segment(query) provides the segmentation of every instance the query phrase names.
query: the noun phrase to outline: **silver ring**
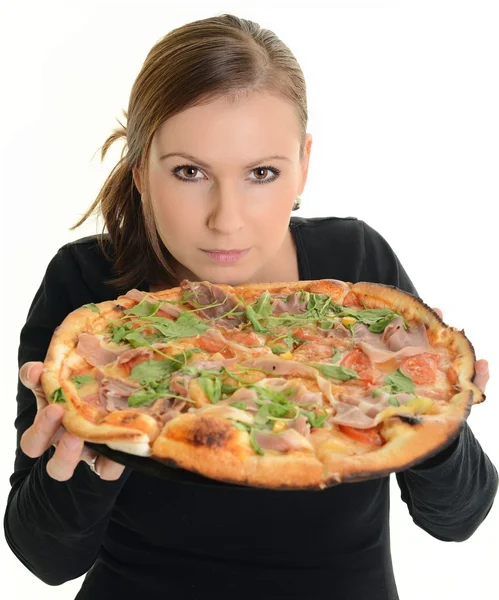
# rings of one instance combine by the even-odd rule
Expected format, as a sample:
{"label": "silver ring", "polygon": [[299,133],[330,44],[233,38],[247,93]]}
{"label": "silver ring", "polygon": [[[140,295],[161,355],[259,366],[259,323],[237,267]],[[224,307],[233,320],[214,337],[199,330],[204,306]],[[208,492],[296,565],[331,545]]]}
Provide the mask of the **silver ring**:
{"label": "silver ring", "polygon": [[98,454],[94,456],[94,457],[89,464],[89,469],[99,477],[101,477],[101,475],[96,466],[97,458],[98,460],[99,456]]}

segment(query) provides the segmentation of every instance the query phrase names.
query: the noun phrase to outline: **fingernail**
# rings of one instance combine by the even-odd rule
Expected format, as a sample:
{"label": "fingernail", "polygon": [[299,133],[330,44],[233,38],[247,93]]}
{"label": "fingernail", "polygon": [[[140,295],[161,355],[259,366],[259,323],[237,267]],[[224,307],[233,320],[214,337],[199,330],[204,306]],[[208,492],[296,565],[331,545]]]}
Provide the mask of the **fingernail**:
{"label": "fingernail", "polygon": [[33,365],[31,365],[28,369],[26,373],[26,380],[31,383],[31,374],[33,369]]}

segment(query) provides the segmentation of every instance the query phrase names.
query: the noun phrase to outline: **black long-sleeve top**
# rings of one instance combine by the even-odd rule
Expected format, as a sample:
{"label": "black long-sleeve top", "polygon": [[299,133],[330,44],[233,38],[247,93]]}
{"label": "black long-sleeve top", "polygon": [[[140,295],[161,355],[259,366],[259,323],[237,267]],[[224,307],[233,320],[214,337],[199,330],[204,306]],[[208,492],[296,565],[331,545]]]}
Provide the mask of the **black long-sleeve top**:
{"label": "black long-sleeve top", "polygon": [[[18,444],[4,524],[6,539],[13,552],[31,572],[49,585],[58,585],[87,573],[78,600],[135,599],[145,592],[173,599],[269,599],[394,600],[398,598],[391,561],[389,533],[389,476],[360,483],[343,484],[321,491],[273,491],[236,486],[184,483],[150,476],[128,468],[117,482],[102,481],[81,462],[70,481],[58,482],[47,476],[46,465],[54,450],[50,449],[38,459],[28,458],[19,447],[20,436],[34,421],[36,405],[33,393],[18,382]],[[446,541],[463,541],[473,533],[489,512],[498,487],[498,474],[466,423],[455,441],[431,459],[395,476],[414,522],[434,537]],[[392,249],[381,235],[357,218],[292,218],[289,225],[298,251],[300,280],[332,278],[348,281],[371,281],[394,285],[417,296],[416,290]],[[51,260],[20,335],[19,364],[43,360],[54,328],[74,309],[86,303],[111,300],[126,292],[104,283],[112,277],[111,265],[100,251],[95,235],[64,245]],[[139,288],[149,290],[145,280]]]}

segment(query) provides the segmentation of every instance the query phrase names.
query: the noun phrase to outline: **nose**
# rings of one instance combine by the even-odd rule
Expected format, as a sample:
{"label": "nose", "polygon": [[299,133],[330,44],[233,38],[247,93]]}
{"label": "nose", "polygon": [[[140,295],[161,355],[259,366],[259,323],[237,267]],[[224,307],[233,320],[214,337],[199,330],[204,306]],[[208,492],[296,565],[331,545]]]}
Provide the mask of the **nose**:
{"label": "nose", "polygon": [[212,230],[224,235],[233,234],[242,229],[244,225],[242,210],[243,208],[241,200],[236,190],[227,186],[214,186],[211,192],[211,199],[212,203],[208,219],[208,227]]}

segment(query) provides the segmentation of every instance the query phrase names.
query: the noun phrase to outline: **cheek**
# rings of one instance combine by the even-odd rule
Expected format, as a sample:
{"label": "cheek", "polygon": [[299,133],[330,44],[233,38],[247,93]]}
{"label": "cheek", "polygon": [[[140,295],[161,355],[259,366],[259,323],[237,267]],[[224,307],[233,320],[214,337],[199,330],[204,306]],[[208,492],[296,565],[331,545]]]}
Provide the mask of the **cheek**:
{"label": "cheek", "polygon": [[162,235],[171,238],[184,238],[189,237],[189,234],[198,228],[198,223],[200,219],[199,213],[191,211],[187,202],[183,202],[171,189],[168,193],[164,190],[157,192],[151,187],[151,201],[154,214],[158,229]]}

